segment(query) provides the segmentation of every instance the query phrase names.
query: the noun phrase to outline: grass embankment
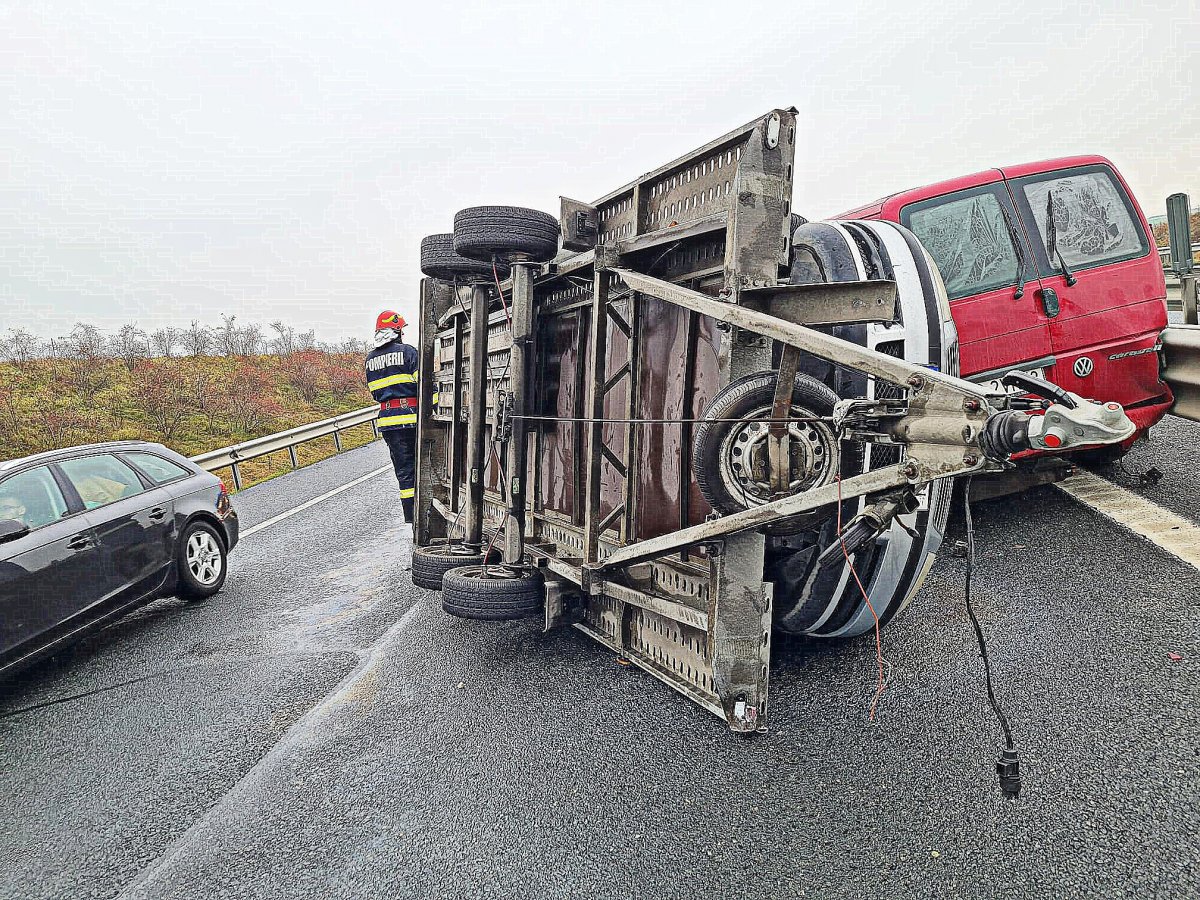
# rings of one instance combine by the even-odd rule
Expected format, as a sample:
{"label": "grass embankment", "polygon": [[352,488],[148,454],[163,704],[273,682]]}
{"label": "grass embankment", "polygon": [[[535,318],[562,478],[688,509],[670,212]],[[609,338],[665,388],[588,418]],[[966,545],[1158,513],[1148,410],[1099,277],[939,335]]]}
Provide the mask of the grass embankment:
{"label": "grass embankment", "polygon": [[[158,441],[185,455],[191,456],[370,405],[358,356],[304,351],[284,356],[223,357],[205,356],[140,360],[131,364],[108,358],[35,360],[21,365],[0,364],[0,460],[79,444],[110,440],[135,439]],[[240,467],[245,487],[291,470],[286,451],[245,463]],[[297,453],[301,466],[323,459],[336,452],[332,436],[298,446]],[[369,424],[342,433],[343,448],[362,446],[374,439]]]}

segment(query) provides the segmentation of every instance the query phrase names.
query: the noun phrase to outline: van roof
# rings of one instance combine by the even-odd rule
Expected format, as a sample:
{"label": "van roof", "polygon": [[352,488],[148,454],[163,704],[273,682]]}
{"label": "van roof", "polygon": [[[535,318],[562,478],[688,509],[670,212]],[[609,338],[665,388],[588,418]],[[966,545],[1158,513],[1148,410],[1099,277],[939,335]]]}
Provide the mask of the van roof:
{"label": "van roof", "polygon": [[1041,172],[1087,165],[1104,164],[1112,167],[1112,163],[1103,156],[1088,154],[1050,159],[988,169],[942,181],[895,192],[871,203],[831,217],[852,219],[876,217],[881,214],[884,206],[899,197],[912,200],[938,196],[992,180],[999,174],[1008,179]]}

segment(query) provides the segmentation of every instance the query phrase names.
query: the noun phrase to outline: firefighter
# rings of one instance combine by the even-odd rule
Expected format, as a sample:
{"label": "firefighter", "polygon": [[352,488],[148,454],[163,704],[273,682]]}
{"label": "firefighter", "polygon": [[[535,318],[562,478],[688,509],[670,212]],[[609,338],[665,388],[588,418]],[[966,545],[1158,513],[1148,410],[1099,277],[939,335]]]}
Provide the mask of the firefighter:
{"label": "firefighter", "polygon": [[367,383],[374,399],[380,404],[377,426],[389,449],[400,490],[400,495],[405,521],[412,525],[415,487],[415,442],[418,400],[418,354],[415,348],[403,342],[402,336],[405,320],[394,311],[386,310],[377,317],[373,349],[368,354],[365,362]]}

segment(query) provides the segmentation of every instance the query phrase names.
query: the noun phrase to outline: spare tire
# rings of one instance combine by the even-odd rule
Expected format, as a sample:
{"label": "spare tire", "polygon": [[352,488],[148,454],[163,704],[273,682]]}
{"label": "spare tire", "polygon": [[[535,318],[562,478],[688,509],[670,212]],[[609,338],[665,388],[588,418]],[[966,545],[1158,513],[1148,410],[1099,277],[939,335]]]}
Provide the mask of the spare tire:
{"label": "spare tire", "polygon": [[[952,483],[941,479],[918,491],[920,509],[901,518],[917,538],[897,522],[850,557],[854,569],[840,553],[818,566],[819,555],[837,542],[837,503],[827,509],[825,518],[808,517],[805,528],[791,535],[768,537],[767,579],[773,582],[776,624],[783,631],[820,637],[851,637],[872,631],[876,615],[884,625],[912,601],[940,546],[948,517]],[[873,279],[895,279],[899,295],[899,315],[893,323],[835,326],[825,329],[834,336],[957,376],[957,339],[944,286],[934,263],[912,233],[897,224],[882,221],[808,222],[794,229],[790,280],[792,284]],[[840,398],[903,396],[907,388],[872,379],[811,356],[804,356],[800,371],[818,380]],[[902,447],[845,443],[841,450],[842,478],[896,463],[902,458]],[[844,500],[841,513],[843,526],[867,504],[867,497]],[[869,605],[863,597],[855,572],[872,600]]]}
{"label": "spare tire", "polygon": [[[453,281],[457,279],[481,280],[494,278],[493,266],[491,261],[484,262],[477,259],[466,258],[454,250],[454,234],[433,234],[422,239],[420,249],[421,270],[426,276],[444,281]],[[506,278],[510,272],[506,264],[496,263],[500,279]]]}
{"label": "spare tire", "polygon": [[[778,379],[776,371],[748,375],[729,384],[712,399],[693,438],[693,457],[698,489],[715,510],[725,515],[763,504],[772,499],[767,452],[769,425]],[[792,462],[791,493],[798,493],[828,484],[837,472],[835,457],[840,446],[831,424],[811,420],[830,417],[839,398],[829,387],[812,377],[797,373],[793,389],[789,427]]]}
{"label": "spare tire", "polygon": [[[443,586],[443,577],[446,572],[459,567],[482,563],[484,559],[482,551],[471,550],[458,541],[451,543],[442,542],[414,549],[412,556],[411,574],[414,586],[435,590],[441,590]],[[494,549],[488,561],[499,557]]]}
{"label": "spare tire", "polygon": [[443,585],[443,609],[448,613],[460,618],[480,620],[508,620],[537,615],[542,612],[545,594],[545,579],[540,571],[496,565],[485,568],[480,565],[471,565],[452,570],[445,575]]}
{"label": "spare tire", "polygon": [[558,251],[560,231],[559,222],[555,217],[541,211],[527,208],[503,206],[480,206],[462,210],[454,216],[454,250],[462,256],[490,262],[493,258],[508,261],[519,258],[540,262],[552,260]]}

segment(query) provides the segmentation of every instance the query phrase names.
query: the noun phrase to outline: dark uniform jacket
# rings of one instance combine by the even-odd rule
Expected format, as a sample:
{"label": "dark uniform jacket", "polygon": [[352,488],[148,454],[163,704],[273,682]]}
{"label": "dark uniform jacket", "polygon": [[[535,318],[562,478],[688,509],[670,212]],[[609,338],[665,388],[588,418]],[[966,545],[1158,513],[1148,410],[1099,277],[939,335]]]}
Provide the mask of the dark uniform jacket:
{"label": "dark uniform jacket", "polygon": [[417,418],[418,378],[418,355],[415,348],[396,339],[369,352],[366,358],[366,376],[369,388],[374,398],[381,406],[377,424],[380,429],[415,427]]}

